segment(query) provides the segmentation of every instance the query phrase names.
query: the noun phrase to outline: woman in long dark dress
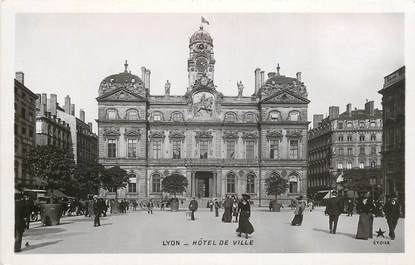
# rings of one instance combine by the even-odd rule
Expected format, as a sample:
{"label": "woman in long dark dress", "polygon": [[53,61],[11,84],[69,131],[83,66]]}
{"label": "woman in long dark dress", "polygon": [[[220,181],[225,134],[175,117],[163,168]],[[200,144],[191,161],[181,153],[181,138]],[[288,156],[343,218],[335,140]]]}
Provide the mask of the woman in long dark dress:
{"label": "woman in long dark dress", "polygon": [[299,196],[298,201],[296,208],[294,212],[295,215],[291,223],[291,225],[296,226],[301,226],[303,219],[303,213],[305,209],[305,204],[302,200],[302,197],[300,197]]}
{"label": "woman in long dark dress", "polygon": [[363,200],[358,203],[356,207],[359,214],[358,228],[357,229],[356,239],[362,239],[366,240],[373,237],[373,216],[374,206],[372,202],[368,197],[368,195],[366,195],[363,199]]}
{"label": "woman in long dark dress", "polygon": [[250,205],[248,199],[249,201],[249,195],[243,194],[242,196],[242,200],[238,203],[239,219],[238,227],[236,231],[237,233],[238,231],[238,236],[241,237],[242,233],[245,233],[245,238],[248,238],[248,234],[252,234],[254,231],[254,229],[252,225],[249,221],[250,215]]}

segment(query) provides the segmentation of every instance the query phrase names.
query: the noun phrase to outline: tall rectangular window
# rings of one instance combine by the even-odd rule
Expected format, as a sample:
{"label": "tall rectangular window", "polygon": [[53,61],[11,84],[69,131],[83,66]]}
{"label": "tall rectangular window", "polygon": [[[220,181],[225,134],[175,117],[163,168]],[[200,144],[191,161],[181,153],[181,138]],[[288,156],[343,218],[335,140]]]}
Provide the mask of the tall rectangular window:
{"label": "tall rectangular window", "polygon": [[348,156],[353,155],[353,148],[348,148],[347,151],[347,155],[350,155]]}
{"label": "tall rectangular window", "polygon": [[128,139],[127,150],[128,148],[128,157],[136,157],[137,153],[136,155],[137,147],[137,139]]}
{"label": "tall rectangular window", "polygon": [[290,154],[290,159],[298,159],[298,140],[290,140],[290,149],[289,156]]}
{"label": "tall rectangular window", "polygon": [[161,139],[154,139],[153,142],[153,158],[155,159],[157,159],[161,158]]}
{"label": "tall rectangular window", "polygon": [[359,154],[365,154],[365,147],[360,147],[359,150]]}
{"label": "tall rectangular window", "polygon": [[253,158],[254,160],[254,142],[255,144],[254,140],[247,140],[246,143],[246,159],[252,160]]}
{"label": "tall rectangular window", "polygon": [[116,139],[109,139],[108,142],[108,147],[107,145],[108,153],[108,157],[116,157]]}
{"label": "tall rectangular window", "polygon": [[270,158],[273,159],[278,159],[279,143],[279,141],[277,140],[270,140]]}
{"label": "tall rectangular window", "polygon": [[247,178],[247,183],[246,192],[249,193],[255,193],[255,179],[254,175],[248,175]]}
{"label": "tall rectangular window", "polygon": [[339,155],[344,155],[344,151],[343,147],[340,147],[339,150]]}
{"label": "tall rectangular window", "polygon": [[289,192],[292,193],[297,193],[297,187],[298,189],[297,185],[297,182],[293,181],[290,181],[289,184]]}
{"label": "tall rectangular window", "polygon": [[235,141],[233,140],[229,140],[226,142],[227,150],[227,159],[234,159],[235,157]]}
{"label": "tall rectangular window", "polygon": [[376,146],[371,146],[371,154],[376,154]]}
{"label": "tall rectangular window", "polygon": [[208,157],[208,141],[204,140],[203,140],[199,142],[200,146],[200,159],[207,159]]}
{"label": "tall rectangular window", "polygon": [[131,193],[136,193],[136,183],[128,183],[128,192]]}
{"label": "tall rectangular window", "polygon": [[179,140],[173,140],[173,159],[180,159],[181,157],[181,141]]}

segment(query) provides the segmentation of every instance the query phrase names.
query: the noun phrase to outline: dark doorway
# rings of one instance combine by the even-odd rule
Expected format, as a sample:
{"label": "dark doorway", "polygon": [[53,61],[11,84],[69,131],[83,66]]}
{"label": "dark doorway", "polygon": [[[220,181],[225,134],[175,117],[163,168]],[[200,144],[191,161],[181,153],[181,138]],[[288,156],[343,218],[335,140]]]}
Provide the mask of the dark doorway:
{"label": "dark doorway", "polygon": [[211,172],[199,171],[200,172],[196,172],[195,177],[196,184],[195,191],[196,191],[195,195],[199,198],[205,198],[212,197],[213,195],[213,173]]}

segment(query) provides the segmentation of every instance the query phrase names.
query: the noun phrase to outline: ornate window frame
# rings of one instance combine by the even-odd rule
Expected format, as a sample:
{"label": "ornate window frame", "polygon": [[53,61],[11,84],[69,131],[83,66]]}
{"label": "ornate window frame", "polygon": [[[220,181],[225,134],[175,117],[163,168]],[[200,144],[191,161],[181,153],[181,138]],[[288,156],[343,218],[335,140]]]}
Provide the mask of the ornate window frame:
{"label": "ornate window frame", "polygon": [[[280,111],[276,110],[272,110],[270,111],[269,111],[267,116],[267,120],[272,121],[282,121],[282,115]],[[279,118],[275,119],[274,119],[271,117],[273,113],[277,114],[277,117]]]}
{"label": "ornate window frame", "polygon": [[[138,109],[134,108],[130,108],[126,110],[125,115],[125,120],[135,121],[136,120],[140,120],[140,113]],[[129,119],[129,113],[131,113],[132,112],[136,112],[137,118],[138,119]]]}
{"label": "ornate window frame", "polygon": [[[164,121],[164,117],[163,112],[156,110],[154,111],[152,111],[151,114],[151,120],[154,121],[159,122]],[[160,120],[155,120],[154,117],[156,115],[160,115]]]}
{"label": "ornate window frame", "polygon": [[[245,113],[244,114],[243,119],[245,123],[256,123],[258,119],[257,120],[257,115],[253,112],[247,112]],[[248,116],[249,116],[252,115],[252,119],[248,118]]]}
{"label": "ornate window frame", "polygon": [[238,116],[235,112],[231,111],[229,111],[224,114],[224,122],[229,122],[233,123],[238,122]]}
{"label": "ornate window frame", "polygon": [[[298,122],[302,121],[302,119],[301,112],[298,110],[292,110],[290,111],[289,112],[287,118],[288,121]],[[292,120],[291,117],[292,114],[296,114],[295,113],[297,114],[297,118],[296,120]]]}
{"label": "ornate window frame", "polygon": [[[106,108],[105,111],[105,119],[108,120],[120,120],[120,118],[119,114],[118,109],[111,107],[110,108]],[[115,113],[116,118],[114,119],[110,119],[109,116],[109,112],[111,112],[112,111],[116,112]]]}

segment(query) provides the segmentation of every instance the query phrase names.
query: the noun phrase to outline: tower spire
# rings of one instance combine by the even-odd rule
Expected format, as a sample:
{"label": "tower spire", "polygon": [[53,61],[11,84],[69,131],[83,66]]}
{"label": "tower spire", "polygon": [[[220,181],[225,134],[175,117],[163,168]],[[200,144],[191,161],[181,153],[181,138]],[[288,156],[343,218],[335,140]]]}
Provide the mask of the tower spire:
{"label": "tower spire", "polygon": [[124,65],[125,69],[124,72],[129,72],[127,71],[128,65],[128,63],[126,59]]}
{"label": "tower spire", "polygon": [[277,75],[280,75],[280,67],[278,62],[277,65]]}

